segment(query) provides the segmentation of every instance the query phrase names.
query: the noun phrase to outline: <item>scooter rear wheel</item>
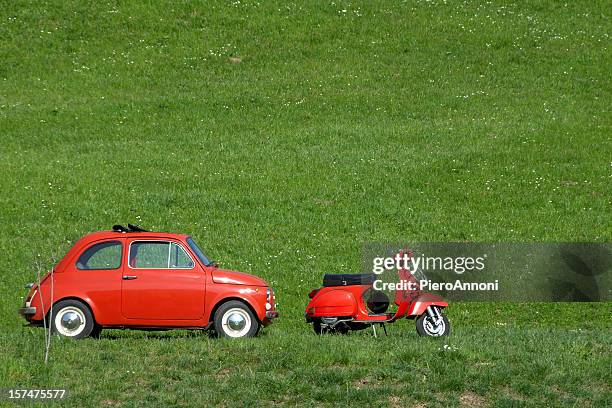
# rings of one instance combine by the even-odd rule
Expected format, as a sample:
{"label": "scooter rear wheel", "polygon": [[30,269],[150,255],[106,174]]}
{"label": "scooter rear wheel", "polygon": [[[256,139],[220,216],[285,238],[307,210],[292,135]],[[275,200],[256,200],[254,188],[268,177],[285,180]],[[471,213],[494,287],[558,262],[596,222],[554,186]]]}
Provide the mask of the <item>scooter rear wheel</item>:
{"label": "scooter rear wheel", "polygon": [[323,334],[323,330],[321,324],[322,323],[318,320],[314,320],[312,326],[315,333],[315,334],[319,335]]}
{"label": "scooter rear wheel", "polygon": [[327,334],[325,333],[336,334],[344,334],[348,333],[349,329],[345,327],[330,329],[322,325],[320,319],[319,321],[318,319],[313,321],[313,328],[314,332],[318,335]]}

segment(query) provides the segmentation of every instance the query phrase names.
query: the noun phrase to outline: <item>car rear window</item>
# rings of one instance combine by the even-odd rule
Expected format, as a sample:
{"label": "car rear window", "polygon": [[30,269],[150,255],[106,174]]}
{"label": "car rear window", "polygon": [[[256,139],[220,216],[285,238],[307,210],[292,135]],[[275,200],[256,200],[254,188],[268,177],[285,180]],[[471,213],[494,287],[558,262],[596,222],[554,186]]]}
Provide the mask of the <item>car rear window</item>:
{"label": "car rear window", "polygon": [[78,259],[76,265],[79,270],[105,270],[116,269],[121,266],[122,256],[122,244],[118,241],[105,241],[107,242],[98,243],[91,246],[82,253]]}

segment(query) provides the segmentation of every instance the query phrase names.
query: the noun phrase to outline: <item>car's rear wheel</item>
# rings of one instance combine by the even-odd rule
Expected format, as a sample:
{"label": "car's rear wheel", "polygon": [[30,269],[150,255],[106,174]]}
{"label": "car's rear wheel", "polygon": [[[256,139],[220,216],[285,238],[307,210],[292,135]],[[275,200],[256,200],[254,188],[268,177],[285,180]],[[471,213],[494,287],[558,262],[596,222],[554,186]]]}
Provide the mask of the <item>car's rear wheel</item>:
{"label": "car's rear wheel", "polygon": [[243,303],[239,301],[230,301],[221,305],[217,310],[214,317],[214,324],[216,333],[222,337],[236,338],[247,337],[252,337],[256,335],[259,329],[259,323],[257,319],[248,307]]}
{"label": "car's rear wheel", "polygon": [[81,339],[89,336],[94,329],[95,324],[93,316],[88,307],[80,301],[74,300],[64,300],[53,305],[52,313],[49,317],[49,321],[52,327],[53,332],[63,337]]}

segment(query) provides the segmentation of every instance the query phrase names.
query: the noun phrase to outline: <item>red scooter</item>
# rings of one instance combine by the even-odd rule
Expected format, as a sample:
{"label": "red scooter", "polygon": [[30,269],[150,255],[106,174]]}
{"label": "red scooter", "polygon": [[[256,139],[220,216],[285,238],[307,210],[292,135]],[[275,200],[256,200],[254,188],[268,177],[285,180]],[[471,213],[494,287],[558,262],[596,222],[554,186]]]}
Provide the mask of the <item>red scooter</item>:
{"label": "red scooter", "polygon": [[[376,325],[381,325],[386,334],[385,323],[393,323],[402,318],[416,319],[416,329],[420,336],[441,336],[448,335],[451,329],[449,320],[441,311],[449,305],[439,296],[421,291],[418,278],[425,279],[423,272],[417,269],[412,273],[406,269],[397,269],[398,275],[403,286],[399,290],[395,290],[394,302],[397,307],[396,312],[388,312],[389,298],[384,292],[374,289],[374,283],[377,278],[375,274],[325,274],[322,287],[309,292],[310,301],[306,309],[306,322],[312,324],[316,334],[331,333],[346,333],[351,330],[361,330],[371,326],[376,337]],[[413,253],[407,251],[410,261]]]}

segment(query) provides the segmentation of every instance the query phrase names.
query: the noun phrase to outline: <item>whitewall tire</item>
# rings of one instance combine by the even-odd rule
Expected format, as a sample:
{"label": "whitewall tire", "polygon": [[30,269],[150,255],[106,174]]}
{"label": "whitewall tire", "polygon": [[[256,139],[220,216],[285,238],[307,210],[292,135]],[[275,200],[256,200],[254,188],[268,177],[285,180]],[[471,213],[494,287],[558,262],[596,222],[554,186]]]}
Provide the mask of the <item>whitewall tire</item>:
{"label": "whitewall tire", "polygon": [[235,338],[252,337],[256,335],[259,329],[259,322],[248,306],[239,301],[232,300],[225,303],[220,306],[215,313],[214,318],[214,325],[216,333],[221,337]]}
{"label": "whitewall tire", "polygon": [[95,324],[93,316],[87,306],[81,302],[76,300],[64,300],[53,305],[52,315],[49,318],[49,323],[51,324],[53,332],[63,337],[69,338],[80,339],[87,337],[91,334],[94,329]]}

